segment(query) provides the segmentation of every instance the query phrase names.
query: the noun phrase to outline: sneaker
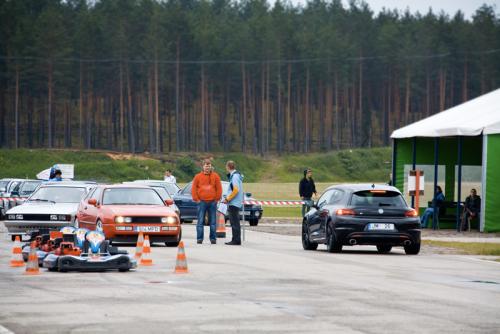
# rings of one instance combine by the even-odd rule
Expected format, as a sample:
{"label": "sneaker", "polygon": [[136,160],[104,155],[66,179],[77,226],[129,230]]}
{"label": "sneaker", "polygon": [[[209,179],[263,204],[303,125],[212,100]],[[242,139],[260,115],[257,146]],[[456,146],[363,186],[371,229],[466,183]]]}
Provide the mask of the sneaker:
{"label": "sneaker", "polygon": [[203,240],[197,240],[197,244],[202,244]]}
{"label": "sneaker", "polygon": [[211,239],[213,240],[210,240],[211,244],[216,244],[216,240],[215,239]]}
{"label": "sneaker", "polygon": [[241,242],[237,242],[231,241],[232,242],[227,242],[224,244],[229,245],[241,245]]}

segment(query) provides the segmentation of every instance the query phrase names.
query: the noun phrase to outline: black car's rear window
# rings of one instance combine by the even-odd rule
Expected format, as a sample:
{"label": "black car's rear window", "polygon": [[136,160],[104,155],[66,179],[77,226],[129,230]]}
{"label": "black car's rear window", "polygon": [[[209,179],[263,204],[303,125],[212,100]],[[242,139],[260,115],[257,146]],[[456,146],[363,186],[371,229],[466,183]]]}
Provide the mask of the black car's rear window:
{"label": "black car's rear window", "polygon": [[368,190],[366,191],[361,191],[353,193],[351,201],[351,206],[374,207],[405,207],[406,203],[400,193],[392,191],[372,190]]}

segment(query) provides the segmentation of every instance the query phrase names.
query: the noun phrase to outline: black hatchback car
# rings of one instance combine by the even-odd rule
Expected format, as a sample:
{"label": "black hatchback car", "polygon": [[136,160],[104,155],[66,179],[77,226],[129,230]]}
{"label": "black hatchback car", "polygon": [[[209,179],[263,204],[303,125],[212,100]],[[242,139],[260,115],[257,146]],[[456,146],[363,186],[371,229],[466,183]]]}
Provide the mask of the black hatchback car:
{"label": "black hatchback car", "polygon": [[304,217],[302,228],[302,242],[304,250],[316,250],[319,244],[326,244],[328,252],[341,252],[344,245],[375,245],[379,253],[389,253],[394,246],[402,246],[407,254],[418,254],[420,250],[421,240],[420,221],[417,212],[408,206],[401,193],[397,188],[385,185],[347,184],[329,187],[321,196],[315,205]]}

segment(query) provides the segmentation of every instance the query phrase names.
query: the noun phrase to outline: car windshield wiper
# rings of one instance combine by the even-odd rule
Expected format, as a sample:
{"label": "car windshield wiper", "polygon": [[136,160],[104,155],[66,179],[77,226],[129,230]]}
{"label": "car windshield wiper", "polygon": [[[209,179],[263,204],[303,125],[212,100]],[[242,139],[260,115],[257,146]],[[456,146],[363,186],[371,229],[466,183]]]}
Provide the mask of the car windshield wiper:
{"label": "car windshield wiper", "polygon": [[390,203],[381,203],[383,202],[379,203],[379,206],[392,206],[392,204]]}
{"label": "car windshield wiper", "polygon": [[29,201],[33,201],[48,202],[53,203],[55,204],[56,202],[51,200],[43,199],[35,198],[37,199],[29,199]]}

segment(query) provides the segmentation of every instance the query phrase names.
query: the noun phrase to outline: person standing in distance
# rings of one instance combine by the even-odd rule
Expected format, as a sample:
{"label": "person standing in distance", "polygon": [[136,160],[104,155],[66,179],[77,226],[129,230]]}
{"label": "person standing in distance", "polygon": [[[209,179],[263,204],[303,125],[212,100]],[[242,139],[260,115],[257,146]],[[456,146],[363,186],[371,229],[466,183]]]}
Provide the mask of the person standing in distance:
{"label": "person standing in distance", "polygon": [[167,169],[164,174],[164,180],[165,182],[172,183],[176,184],[176,178],[172,175],[172,171],[169,169]]}
{"label": "person standing in distance", "polygon": [[204,226],[205,216],[207,213],[210,227],[210,233],[209,237],[212,244],[216,244],[216,217],[217,203],[221,198],[222,192],[222,188],[220,176],[212,170],[212,164],[210,159],[203,159],[202,166],[203,170],[194,177],[192,185],[192,197],[194,201],[198,203],[197,237],[197,243],[202,244],[204,237]]}
{"label": "person standing in distance", "polygon": [[223,203],[228,204],[228,214],[232,230],[232,239],[230,242],[226,242],[226,245],[241,245],[241,234],[240,215],[240,211],[243,205],[244,195],[242,185],[243,175],[237,170],[234,161],[229,160],[226,164],[226,168],[229,182],[228,193],[224,197]]}
{"label": "person standing in distance", "polygon": [[311,206],[313,205],[312,196],[317,194],[314,181],[312,178],[312,172],[309,168],[303,171],[304,175],[299,184],[299,194],[304,203],[302,206],[302,218],[309,211]]}

